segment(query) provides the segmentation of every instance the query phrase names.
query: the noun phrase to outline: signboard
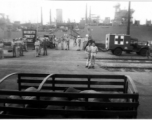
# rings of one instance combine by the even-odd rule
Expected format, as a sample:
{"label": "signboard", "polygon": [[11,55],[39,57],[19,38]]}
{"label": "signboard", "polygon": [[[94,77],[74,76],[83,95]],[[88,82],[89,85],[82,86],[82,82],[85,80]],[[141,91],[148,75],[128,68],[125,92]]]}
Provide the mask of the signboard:
{"label": "signboard", "polygon": [[30,43],[34,43],[36,38],[37,32],[36,30],[27,29],[23,29],[22,33],[23,31],[23,37],[27,38],[27,41]]}

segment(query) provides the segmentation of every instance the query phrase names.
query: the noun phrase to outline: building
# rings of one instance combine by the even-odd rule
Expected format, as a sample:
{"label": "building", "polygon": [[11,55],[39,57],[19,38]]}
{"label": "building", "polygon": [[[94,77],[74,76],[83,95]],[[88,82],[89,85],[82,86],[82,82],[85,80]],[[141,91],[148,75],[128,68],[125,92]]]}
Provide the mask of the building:
{"label": "building", "polygon": [[110,24],[110,17],[105,17],[105,20],[102,22],[105,24]]}
{"label": "building", "polygon": [[151,20],[146,20],[146,24],[147,26],[151,26]]}
{"label": "building", "polygon": [[62,13],[62,9],[56,9],[56,22],[59,23],[63,23],[63,19],[62,16],[63,18]]}
{"label": "building", "polygon": [[140,25],[140,21],[139,20],[135,20],[134,25],[139,26]]}

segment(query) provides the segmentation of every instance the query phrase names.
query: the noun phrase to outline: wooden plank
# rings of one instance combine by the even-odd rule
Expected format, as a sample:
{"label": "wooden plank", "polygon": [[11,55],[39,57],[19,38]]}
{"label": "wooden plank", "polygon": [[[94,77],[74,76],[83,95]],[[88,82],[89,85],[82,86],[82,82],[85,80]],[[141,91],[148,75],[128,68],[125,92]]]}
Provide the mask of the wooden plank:
{"label": "wooden plank", "polygon": [[[90,81],[90,85],[96,85],[94,84],[101,85],[123,85],[126,83],[122,82],[111,82],[107,81],[109,82],[103,81]],[[57,80],[56,79],[55,84],[79,84],[88,85],[88,81],[73,81],[61,80]],[[31,80],[21,79],[20,82],[23,83],[40,83],[43,81],[41,80]],[[50,82],[50,84],[54,82],[50,80],[49,80],[45,82],[45,84],[49,84]]]}
{"label": "wooden plank", "polygon": [[12,91],[8,90],[0,90],[0,94],[3,95],[17,95],[21,96],[19,95],[24,96],[49,96],[64,97],[76,97],[80,98],[78,97],[83,98],[131,98],[138,99],[139,94],[122,94],[124,93],[120,94],[121,93],[117,94],[103,93],[94,93],[96,94],[90,93],[71,93],[55,92],[34,92],[20,91],[10,90]]}
{"label": "wooden plank", "polygon": [[28,108],[21,108],[5,107],[0,107],[0,110],[6,110],[19,112],[28,113],[34,113],[32,112],[39,114],[51,114],[49,113],[53,114],[66,115],[66,114],[71,115],[95,115],[93,116],[100,115],[104,115],[104,116],[108,115],[109,116],[114,115],[129,116],[127,115],[131,116],[133,115],[134,117],[137,113],[137,111],[135,110],[125,110],[121,111],[117,110],[119,111],[105,110],[54,110],[44,109]]}
{"label": "wooden plank", "polygon": [[89,75],[81,74],[83,75],[79,74],[54,74],[54,77],[57,78],[101,78],[114,79],[125,79],[126,77],[127,76],[121,75]]}
{"label": "wooden plank", "polygon": [[21,77],[45,77],[50,74],[44,74],[32,73],[19,73],[18,75]]}
{"label": "wooden plank", "polygon": [[122,103],[117,103],[107,102],[109,101],[105,102],[84,102],[68,101],[52,101],[36,100],[27,100],[11,99],[0,99],[0,103],[10,103],[25,104],[31,104],[50,105],[66,106],[75,106],[79,107],[77,106],[92,107],[117,107],[115,108],[119,107],[122,108],[120,107],[125,107],[129,108],[132,107],[137,108],[139,104],[137,103],[130,103],[126,102]]}
{"label": "wooden plank", "polygon": [[12,119],[15,118],[19,118],[17,119],[22,118],[38,118],[38,116],[29,116],[17,115],[4,114],[0,114],[0,118],[6,118],[4,119],[8,118]]}
{"label": "wooden plank", "polygon": [[[80,90],[90,90],[103,91],[120,91],[121,92],[125,90],[122,88],[96,88],[92,87],[89,89],[88,88],[87,86],[82,87],[72,86],[76,89]],[[60,87],[58,86],[59,87],[55,86],[57,87],[47,86],[43,86],[41,90],[63,90],[63,91],[69,87],[71,86]],[[29,87],[33,87],[37,88],[40,86],[36,85],[23,85],[22,84],[21,89],[27,89]]]}

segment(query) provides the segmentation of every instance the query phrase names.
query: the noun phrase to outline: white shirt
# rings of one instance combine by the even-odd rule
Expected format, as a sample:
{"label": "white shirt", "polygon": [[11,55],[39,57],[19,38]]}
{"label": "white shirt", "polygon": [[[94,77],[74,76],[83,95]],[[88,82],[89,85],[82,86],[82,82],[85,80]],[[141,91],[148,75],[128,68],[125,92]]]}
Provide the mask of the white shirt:
{"label": "white shirt", "polygon": [[98,52],[98,48],[96,46],[92,46],[90,47],[91,49],[91,53],[97,53]]}
{"label": "white shirt", "polygon": [[91,46],[87,46],[86,48],[86,52],[90,53],[91,51]]}
{"label": "white shirt", "polygon": [[40,41],[36,41],[34,45],[36,46],[40,46]]}

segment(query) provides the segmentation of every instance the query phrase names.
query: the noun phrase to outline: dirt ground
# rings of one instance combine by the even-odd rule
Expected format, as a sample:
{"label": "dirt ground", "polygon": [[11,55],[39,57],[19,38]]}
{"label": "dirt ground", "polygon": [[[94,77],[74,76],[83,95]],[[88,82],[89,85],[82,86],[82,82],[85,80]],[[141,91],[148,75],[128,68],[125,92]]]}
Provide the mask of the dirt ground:
{"label": "dirt ground", "polygon": [[[116,74],[129,75],[134,81],[136,85],[140,95],[139,101],[140,103],[138,110],[138,118],[142,118],[144,119],[148,118],[152,118],[152,113],[151,115],[152,107],[152,72],[121,72],[115,71],[111,72],[104,69],[99,65],[105,64],[99,60],[96,63],[95,69],[89,69],[85,68],[86,57],[86,53],[83,51],[76,51],[78,47],[73,47],[70,51],[64,50],[60,50],[49,49],[48,52],[48,56],[45,56],[35,57],[35,52],[34,50],[30,50],[27,52],[25,52],[23,57],[16,58],[12,58],[12,53],[7,53],[5,50],[5,59],[0,60],[0,78],[2,78],[6,75],[15,72],[39,73],[50,73],[77,74]],[[1,89],[16,89],[17,85],[16,81],[15,76],[6,81],[2,84],[0,86]],[[108,53],[104,53],[100,52],[97,56],[98,57],[104,57],[109,55]],[[73,45],[72,41],[71,43],[71,47]]]}

